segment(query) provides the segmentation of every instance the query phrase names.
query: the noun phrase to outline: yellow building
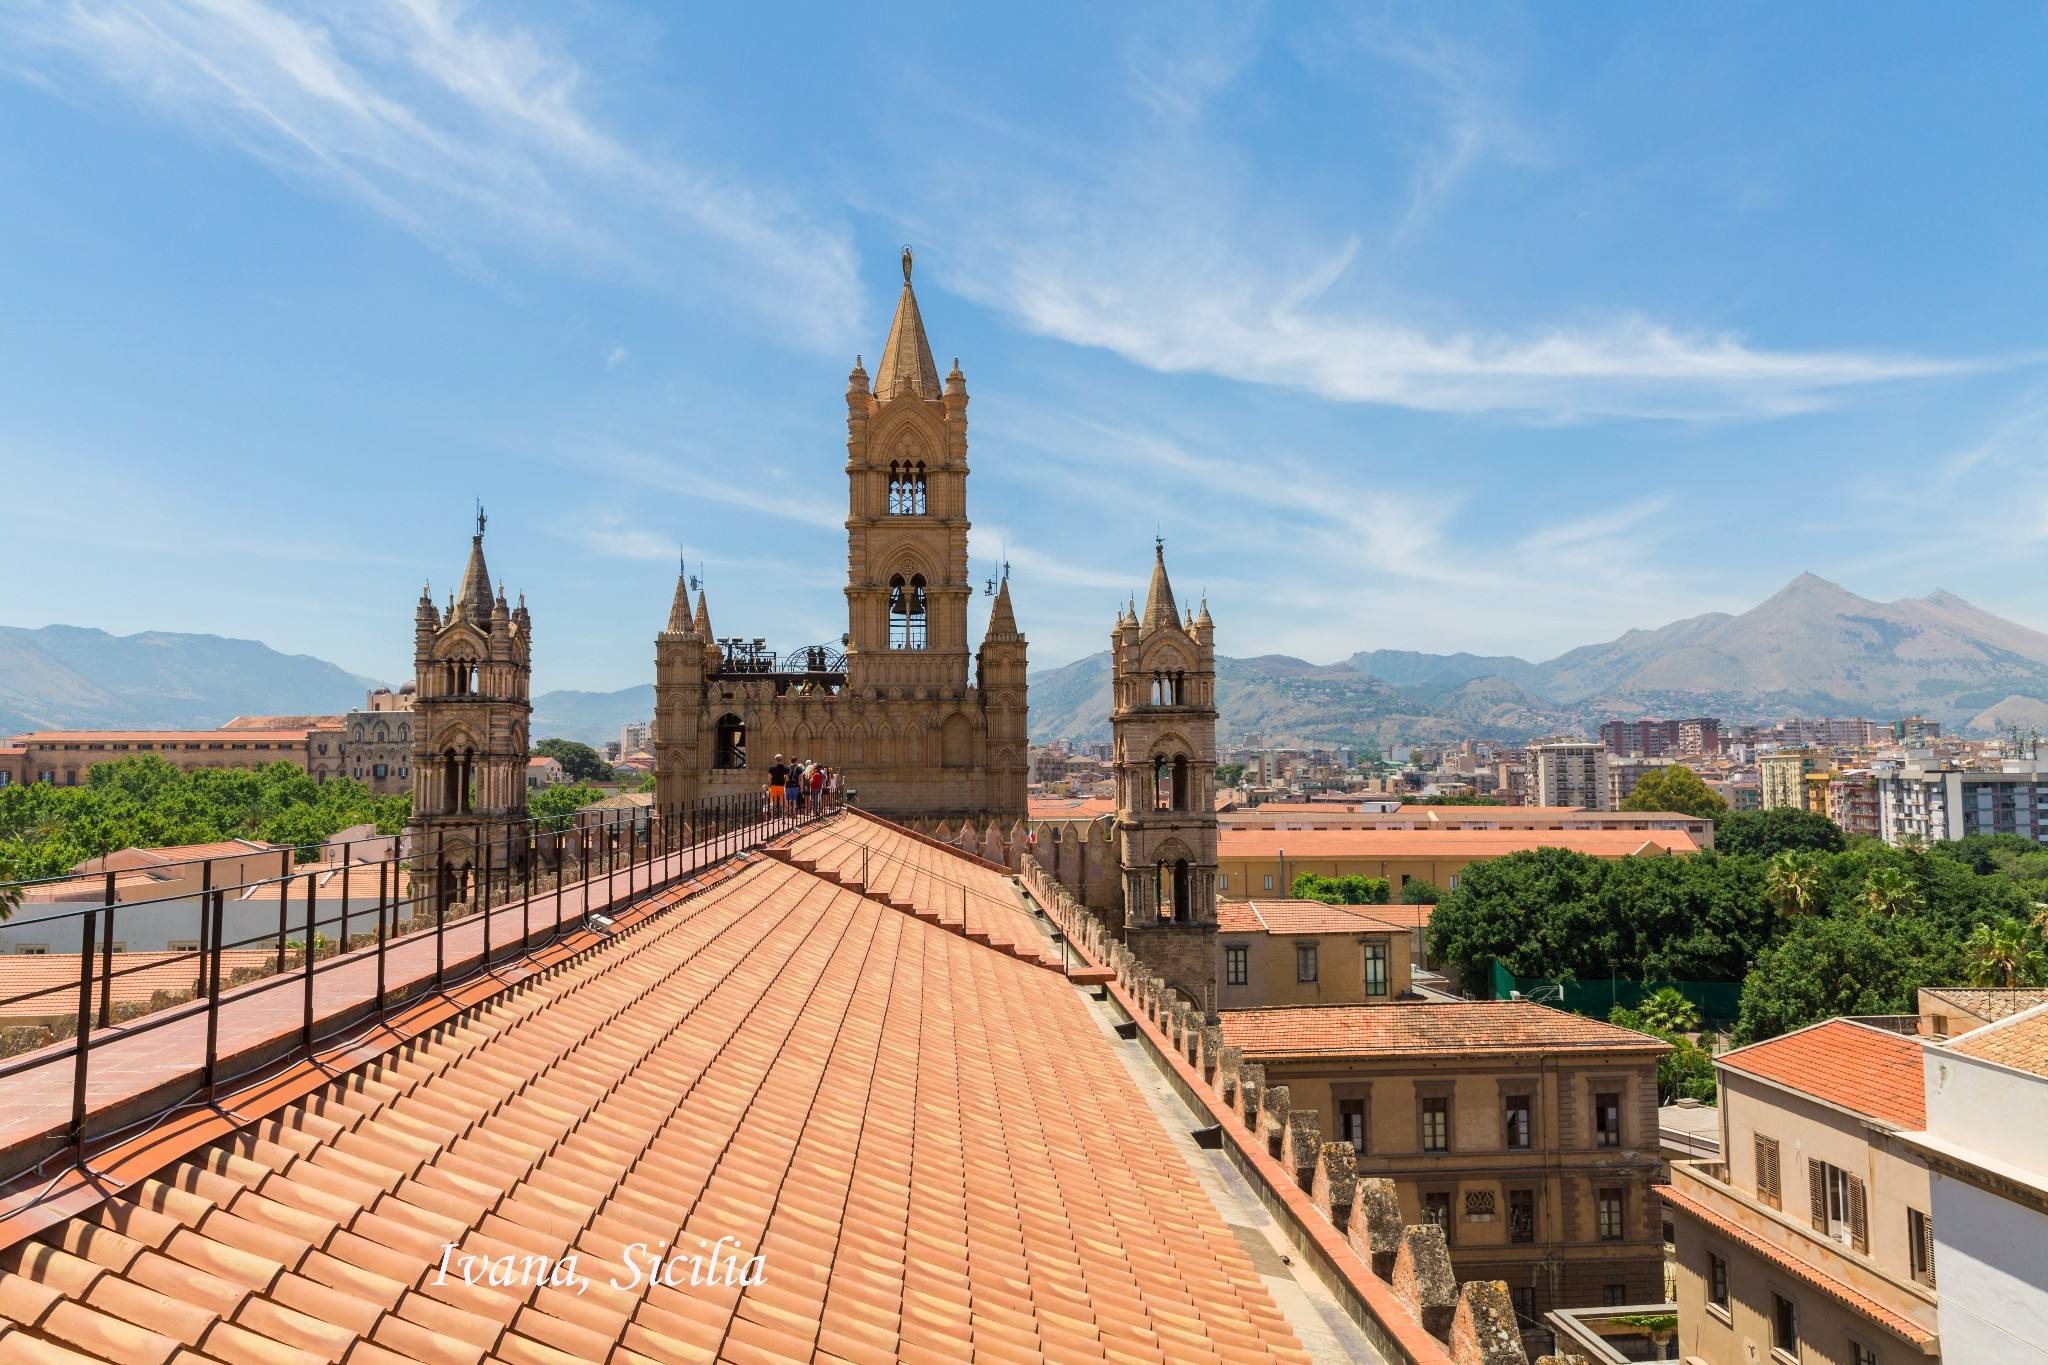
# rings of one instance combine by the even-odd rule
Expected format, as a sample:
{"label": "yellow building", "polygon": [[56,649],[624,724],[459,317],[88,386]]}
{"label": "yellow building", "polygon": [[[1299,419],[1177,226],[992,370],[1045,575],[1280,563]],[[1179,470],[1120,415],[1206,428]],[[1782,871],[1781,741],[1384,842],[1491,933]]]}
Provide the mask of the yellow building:
{"label": "yellow building", "polygon": [[1388,1004],[1410,991],[1410,930],[1400,924],[1376,918],[1361,908],[1298,899],[1219,903],[1217,921],[1221,1009],[1236,1009],[1283,1005]]}
{"label": "yellow building", "polygon": [[1225,897],[1285,896],[1294,879],[1305,873],[1331,877],[1353,875],[1386,879],[1396,893],[1412,881],[1425,880],[1447,891],[1455,889],[1467,865],[1541,847],[1565,848],[1599,857],[1660,856],[1698,852],[1696,841],[1681,830],[1400,830],[1366,829],[1265,830],[1225,828],[1219,833],[1218,892]]}
{"label": "yellow building", "polygon": [[1786,749],[1761,756],[1758,761],[1761,808],[1767,809],[1783,807],[1808,809],[1805,782],[1807,775],[1815,770],[1818,759],[1812,752],[1804,749]]}

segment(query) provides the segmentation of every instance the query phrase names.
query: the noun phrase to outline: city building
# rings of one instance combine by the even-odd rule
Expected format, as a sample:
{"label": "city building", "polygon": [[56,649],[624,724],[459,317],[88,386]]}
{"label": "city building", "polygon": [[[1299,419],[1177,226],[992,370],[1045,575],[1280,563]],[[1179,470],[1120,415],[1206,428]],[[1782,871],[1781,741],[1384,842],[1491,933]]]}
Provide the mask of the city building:
{"label": "city building", "polygon": [[653,743],[653,722],[649,720],[629,723],[621,728],[618,749],[621,756],[642,752],[651,752]]}
{"label": "city building", "polygon": [[1314,901],[1284,899],[1220,903],[1217,912],[1219,1004],[1225,1010],[1283,1005],[1389,1004],[1407,995],[1411,984],[1411,929],[1400,923],[1374,916],[1374,907],[1330,905]]}
{"label": "city building", "polygon": [[343,773],[380,795],[397,794],[411,789],[412,730],[415,684],[408,683],[395,690],[379,687],[368,694],[364,707],[350,712],[344,719]]}
{"label": "city building", "polygon": [[1606,763],[1609,785],[1608,800],[1603,810],[1618,811],[1644,777],[1674,765],[1677,759],[1669,757],[1617,757],[1610,755]]}
{"label": "city building", "polygon": [[1840,1365],[1888,1365],[1936,1359],[1940,1348],[1930,1233],[1931,1185],[1928,1166],[1905,1136],[1927,1127],[1920,1039],[1848,1019],[1835,1019],[1716,1057],[1720,1094],[1719,1160],[1670,1162],[1670,1184],[1659,1188],[1674,1232],[1680,1355],[1714,1365],[1774,1361]]}
{"label": "city building", "polygon": [[1677,722],[1677,751],[1688,756],[1712,756],[1720,751],[1720,722],[1718,718],[1698,717]]}
{"label": "city building", "polygon": [[26,782],[30,780],[28,750],[20,744],[9,742],[0,742],[0,787]]}
{"label": "city building", "polygon": [[1719,718],[1696,717],[1674,720],[1648,718],[1607,721],[1600,726],[1600,741],[1611,756],[1652,758],[1667,755],[1706,756],[1719,752]]}
{"label": "city building", "polygon": [[1881,832],[1880,799],[1877,775],[1868,768],[1855,768],[1830,773],[1825,791],[1825,814],[1847,834],[1877,837]]}
{"label": "city building", "polygon": [[527,788],[531,792],[561,785],[567,782],[567,775],[558,759],[547,756],[531,756],[527,761],[525,780]]}
{"label": "city building", "polygon": [[1571,807],[1507,806],[1443,806],[1408,804],[1388,800],[1362,803],[1269,802],[1250,809],[1221,811],[1218,819],[1224,829],[1315,830],[1344,829],[1375,830],[1551,830],[1562,831],[1665,830],[1685,833],[1699,849],[1713,847],[1714,821],[1680,812],[1597,811]]}
{"label": "city building", "polygon": [[508,602],[501,584],[494,599],[483,549],[485,517],[481,509],[460,588],[450,596],[446,610],[437,609],[426,586],[416,608],[412,770],[413,804],[408,834],[413,849],[433,848],[445,871],[459,872],[477,863],[483,841],[512,847],[514,829],[525,820],[529,747],[532,624],[522,596],[516,609]]}
{"label": "city building", "polygon": [[1916,992],[1920,1036],[1940,1041],[1964,1034],[2048,1002],[2048,987],[2011,987],[1922,987]]}
{"label": "city building", "polygon": [[1898,744],[1908,747],[1920,747],[1940,738],[1942,734],[1941,723],[1916,714],[1896,720],[1891,727],[1892,738]]}
{"label": "city building", "polygon": [[1607,776],[1607,751],[1597,742],[1554,740],[1530,745],[1526,751],[1528,771],[1527,803],[1542,806],[1575,806],[1598,810],[1611,809],[1610,786]]}
{"label": "city building", "polygon": [[2048,1004],[2038,1004],[1925,1051],[1925,1128],[1902,1138],[1931,1171],[1931,1221],[1920,1226],[1929,1273],[1940,1267],[1938,1318],[1942,1353],[1949,1361],[2048,1365],[2048,1141]]}
{"label": "city building", "polygon": [[1998,772],[1959,768],[1922,750],[1910,753],[1904,767],[1876,774],[1879,834],[1887,843],[1960,839],[1974,833],[2012,834],[2037,841],[2048,841],[2048,771],[2037,758],[2004,759]]}
{"label": "city building", "polygon": [[1426,881],[1446,891],[1454,889],[1469,864],[1541,847],[1558,847],[1602,857],[1657,856],[1698,852],[1699,845],[1679,830],[1359,829],[1276,830],[1225,828],[1220,831],[1217,858],[1219,895],[1250,898],[1289,895],[1294,879],[1306,872],[1328,877],[1352,875],[1386,879],[1396,893],[1411,882]]}
{"label": "city building", "polygon": [[1798,809],[1807,809],[1806,776],[1817,769],[1820,757],[1805,748],[1788,748],[1761,755],[1757,760],[1760,806],[1765,809],[1788,807]]}
{"label": "city building", "polygon": [[288,729],[75,731],[37,731],[13,736],[7,743],[22,752],[16,763],[29,781],[73,787],[86,782],[91,766],[142,755],[157,756],[185,772],[205,768],[249,768],[284,762],[307,770],[309,726]]}
{"label": "city building", "polygon": [[1529,1002],[1502,1001],[1224,1010],[1222,1040],[1262,1067],[1265,1085],[1287,1087],[1291,1106],[1318,1114],[1324,1141],[1352,1143],[1359,1173],[1393,1180],[1405,1222],[1427,1219],[1442,1226],[1459,1278],[1504,1280],[1526,1332],[1553,1308],[1662,1301],[1663,1242],[1653,1186],[1659,1169],[1656,1063],[1668,1047],[1659,1039]]}

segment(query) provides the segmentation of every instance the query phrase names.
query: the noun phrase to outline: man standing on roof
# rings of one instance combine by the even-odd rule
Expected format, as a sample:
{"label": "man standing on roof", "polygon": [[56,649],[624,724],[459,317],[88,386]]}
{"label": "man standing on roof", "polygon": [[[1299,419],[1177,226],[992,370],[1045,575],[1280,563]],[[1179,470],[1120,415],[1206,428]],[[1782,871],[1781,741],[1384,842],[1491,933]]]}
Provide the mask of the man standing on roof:
{"label": "man standing on roof", "polygon": [[790,771],[782,754],[776,754],[769,770],[769,785],[768,792],[770,813],[780,813],[784,806],[787,785]]}

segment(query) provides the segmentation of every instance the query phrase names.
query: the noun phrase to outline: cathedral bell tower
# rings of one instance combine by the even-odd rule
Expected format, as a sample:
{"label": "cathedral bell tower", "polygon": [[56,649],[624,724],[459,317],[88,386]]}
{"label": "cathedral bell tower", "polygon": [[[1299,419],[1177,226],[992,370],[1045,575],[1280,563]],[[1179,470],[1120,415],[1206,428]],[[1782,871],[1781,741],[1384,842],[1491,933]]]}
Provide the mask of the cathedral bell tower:
{"label": "cathedral bell tower", "polygon": [[508,603],[501,584],[494,598],[483,551],[485,517],[480,507],[469,558],[460,586],[443,613],[425,588],[417,606],[415,642],[416,694],[413,728],[413,812],[408,834],[415,865],[428,867],[437,857],[455,878],[482,864],[484,842],[491,842],[493,867],[510,867],[505,850],[520,850],[527,805],[526,772],[530,707],[531,621],[522,596],[516,609]]}
{"label": "cathedral bell tower", "polygon": [[1124,907],[1124,939],[1130,950],[1207,1016],[1216,1010],[1216,891],[1218,828],[1215,807],[1216,726],[1213,627],[1205,599],[1199,615],[1179,616],[1163,559],[1163,544],[1158,544],[1143,617],[1134,610],[1122,612],[1112,633],[1112,723],[1117,794],[1116,834]]}
{"label": "cathedral bell tower", "polygon": [[849,558],[847,674],[853,695],[899,694],[954,699],[966,696],[969,656],[967,616],[973,589],[968,577],[967,456],[967,388],[957,363],[941,384],[911,282],[913,253],[905,246],[901,257],[903,285],[873,383],[858,362],[849,378],[848,403]]}

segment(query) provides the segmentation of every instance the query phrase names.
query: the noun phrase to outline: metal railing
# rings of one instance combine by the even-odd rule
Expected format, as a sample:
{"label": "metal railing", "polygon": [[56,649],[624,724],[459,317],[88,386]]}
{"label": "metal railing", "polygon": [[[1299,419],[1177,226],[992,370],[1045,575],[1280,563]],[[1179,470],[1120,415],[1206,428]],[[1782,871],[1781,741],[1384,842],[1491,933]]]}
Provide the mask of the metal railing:
{"label": "metal railing", "polygon": [[[674,805],[579,811],[512,822],[437,820],[417,836],[274,848],[150,865],[149,875],[186,883],[173,893],[123,902],[115,869],[1,884],[28,894],[0,931],[17,940],[24,928],[40,929],[50,948],[68,939],[78,945],[75,1008],[50,1028],[55,1040],[0,1061],[0,1112],[9,1108],[9,1090],[69,1057],[72,1101],[65,1139],[82,1162],[88,1135],[88,1088],[96,1051],[115,1042],[204,1014],[204,1053],[183,1059],[199,1069],[199,1094],[210,1102],[228,1077],[221,1075],[221,1012],[248,998],[297,987],[302,997],[298,1038],[285,1057],[306,1056],[319,1040],[315,1026],[336,1020],[315,1010],[315,979],[374,961],[374,986],[367,1001],[347,1008],[347,1023],[382,1019],[392,1006],[492,969],[562,937],[609,910],[841,808],[837,798],[813,799],[809,810],[749,792]],[[114,1000],[116,980],[190,964],[191,988],[128,1018]],[[67,883],[97,888],[93,904],[41,913],[33,892]],[[119,966],[139,923],[145,933],[196,946],[148,953],[149,961]],[[22,1007],[70,988],[45,982],[0,998],[0,1020],[22,1017]],[[228,883],[216,876],[217,867],[277,857],[276,872]],[[450,933],[481,922],[480,944],[450,954]],[[411,968],[396,982],[386,978],[393,954],[404,954]],[[358,858],[365,848],[389,850],[386,857]],[[259,912],[265,922],[259,932],[243,933]],[[433,947],[429,973],[422,943]],[[518,927],[503,923],[516,908]]]}

